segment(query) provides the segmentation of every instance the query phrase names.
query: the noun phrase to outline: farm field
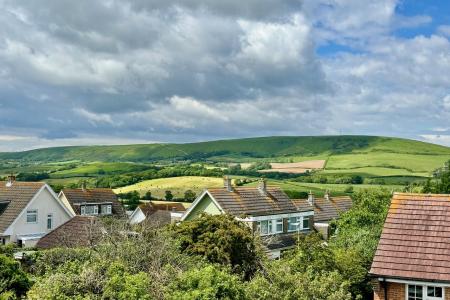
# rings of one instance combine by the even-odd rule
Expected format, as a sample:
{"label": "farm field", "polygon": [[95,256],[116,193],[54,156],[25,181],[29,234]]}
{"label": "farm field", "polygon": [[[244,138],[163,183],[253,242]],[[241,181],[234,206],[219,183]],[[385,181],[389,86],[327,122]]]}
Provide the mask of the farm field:
{"label": "farm field", "polygon": [[178,177],[163,178],[143,181],[136,184],[114,189],[114,193],[125,193],[133,191],[138,191],[142,196],[149,190],[153,196],[163,200],[166,190],[170,190],[175,197],[175,198],[179,198],[183,197],[185,191],[189,189],[195,192],[197,195],[202,192],[205,188],[222,187],[224,179],[220,178],[193,176],[184,176]]}

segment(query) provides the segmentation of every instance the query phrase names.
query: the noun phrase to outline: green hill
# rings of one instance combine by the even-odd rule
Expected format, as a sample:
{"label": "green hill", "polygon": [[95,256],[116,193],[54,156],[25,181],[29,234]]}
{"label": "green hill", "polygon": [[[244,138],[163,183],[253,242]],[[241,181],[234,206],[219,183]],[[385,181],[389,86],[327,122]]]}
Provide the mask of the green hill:
{"label": "green hill", "polygon": [[385,137],[365,136],[305,136],[303,137],[264,137],[180,144],[150,144],[107,146],[92,146],[58,147],[11,153],[0,153],[0,174],[28,172],[50,171],[52,178],[63,178],[81,176],[97,176],[103,174],[115,174],[136,172],[147,168],[148,164],[186,161],[193,162],[253,162],[261,160],[272,162],[298,162],[317,159],[326,160],[326,167],[320,174],[339,177],[350,175],[358,175],[371,178],[381,178],[390,180],[400,176],[401,183],[405,179],[423,178],[429,176],[434,169],[441,167],[444,162],[450,159],[450,148],[443,146],[411,140]]}
{"label": "green hill", "polygon": [[368,136],[306,136],[304,137],[270,137],[252,138],[181,144],[151,144],[108,146],[83,146],[47,148],[21,152],[5,153],[0,153],[0,160],[14,160],[40,162],[80,161],[87,162],[99,161],[108,162],[153,162],[161,160],[200,160],[207,159],[215,161],[251,161],[262,158],[304,157],[316,156],[327,157],[331,155],[381,153],[406,154],[417,155],[450,155],[450,148],[422,142],[404,139]]}

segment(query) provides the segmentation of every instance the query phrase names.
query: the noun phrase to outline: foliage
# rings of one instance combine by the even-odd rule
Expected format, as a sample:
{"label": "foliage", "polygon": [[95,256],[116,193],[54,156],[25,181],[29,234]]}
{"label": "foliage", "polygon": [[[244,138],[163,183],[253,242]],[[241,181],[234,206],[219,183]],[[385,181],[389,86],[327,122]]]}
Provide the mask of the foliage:
{"label": "foliage", "polygon": [[196,200],[196,195],[193,191],[189,189],[190,190],[186,190],[184,194],[184,200],[187,202],[194,202],[195,198]]}
{"label": "foliage", "polygon": [[134,210],[140,203],[140,196],[138,192],[136,191],[130,191],[132,192],[124,193],[119,193],[118,196],[120,199],[124,200],[123,202],[127,207],[130,210]]}
{"label": "foliage", "polygon": [[428,193],[435,193],[450,194],[450,171],[449,167],[450,163],[450,159],[446,164],[446,168],[437,172],[435,180],[431,180],[429,179],[425,184],[423,188],[423,192]]}
{"label": "foliage", "polygon": [[166,190],[165,193],[165,200],[168,201],[172,201],[174,197],[171,191],[170,190]]}
{"label": "foliage", "polygon": [[178,300],[204,300],[225,299],[234,300],[245,299],[245,291],[243,283],[240,280],[238,276],[229,273],[219,267],[208,265],[203,268],[191,270],[181,275],[169,288],[168,299]]}
{"label": "foliage", "polygon": [[103,297],[107,299],[116,299],[120,300],[137,299],[143,299],[141,300],[151,299],[148,289],[150,285],[149,276],[144,272],[140,272],[136,274],[131,274],[126,271],[124,266],[118,263],[114,263],[108,270],[107,275],[108,279],[106,283],[104,292]]}
{"label": "foliage", "polygon": [[0,253],[0,293],[2,298],[7,299],[13,295],[18,296],[18,297],[24,295],[31,286],[31,282],[28,276],[21,268],[19,263],[14,260],[14,258],[8,256]]}
{"label": "foliage", "polygon": [[48,173],[46,172],[36,172],[34,173],[20,173],[16,176],[16,180],[21,181],[40,181],[46,179],[47,179],[50,177]]}
{"label": "foliage", "polygon": [[186,221],[178,225],[173,226],[172,228],[179,238],[181,250],[185,253],[192,255],[199,255],[205,258],[212,263],[217,263],[229,267],[234,273],[243,274],[245,278],[249,278],[258,270],[262,256],[255,242],[255,239],[249,227],[239,221],[235,217],[228,215],[214,215],[202,214],[201,216],[191,221]]}

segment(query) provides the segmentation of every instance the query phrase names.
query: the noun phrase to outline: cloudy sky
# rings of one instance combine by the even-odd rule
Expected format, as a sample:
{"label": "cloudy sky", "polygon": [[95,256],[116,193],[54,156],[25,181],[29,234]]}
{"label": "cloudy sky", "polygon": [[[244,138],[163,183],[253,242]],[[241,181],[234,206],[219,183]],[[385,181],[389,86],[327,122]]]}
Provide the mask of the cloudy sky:
{"label": "cloudy sky", "polygon": [[20,150],[46,146],[66,145],[159,142],[184,142],[228,138],[275,135],[315,135],[356,134],[397,136],[450,145],[450,1],[340,0],[229,0],[225,1],[207,0],[142,0],[72,1],[52,0],[40,1],[0,0],[0,151]]}

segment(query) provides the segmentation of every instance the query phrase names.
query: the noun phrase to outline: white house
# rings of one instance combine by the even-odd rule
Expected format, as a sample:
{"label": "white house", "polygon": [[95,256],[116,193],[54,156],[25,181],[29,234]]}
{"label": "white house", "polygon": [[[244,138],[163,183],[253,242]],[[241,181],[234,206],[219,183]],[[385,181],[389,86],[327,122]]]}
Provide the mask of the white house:
{"label": "white house", "polygon": [[296,206],[280,188],[267,186],[265,180],[262,179],[258,187],[232,187],[230,178],[226,177],[223,188],[214,188],[205,190],[195,201],[186,212],[181,219],[181,221],[188,221],[194,219],[204,212],[212,215],[225,214],[229,214],[234,216],[248,225],[252,230],[260,235],[267,252],[271,258],[276,258],[280,257],[282,251],[294,247],[296,242],[296,237],[300,234],[307,233],[313,230],[313,224],[314,212],[313,207],[305,200],[299,201]]}
{"label": "white house", "polygon": [[54,192],[46,183],[40,182],[16,182],[12,176],[5,182],[0,182],[0,244],[5,244],[14,242],[23,247],[27,247],[34,246],[40,238],[55,228],[71,219],[74,215],[58,198]]}

